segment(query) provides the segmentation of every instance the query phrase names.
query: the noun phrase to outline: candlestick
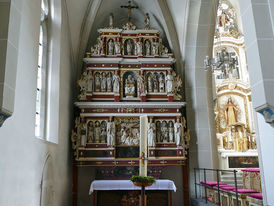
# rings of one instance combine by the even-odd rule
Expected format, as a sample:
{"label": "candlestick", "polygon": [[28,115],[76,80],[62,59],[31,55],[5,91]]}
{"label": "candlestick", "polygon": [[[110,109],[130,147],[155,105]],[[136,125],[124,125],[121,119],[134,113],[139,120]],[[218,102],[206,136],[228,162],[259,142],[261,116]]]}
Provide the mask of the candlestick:
{"label": "candlestick", "polygon": [[147,140],[148,142],[147,133],[147,129],[148,119],[147,115],[142,115],[144,116],[140,116],[140,150],[139,171],[139,175],[142,176],[147,176]]}

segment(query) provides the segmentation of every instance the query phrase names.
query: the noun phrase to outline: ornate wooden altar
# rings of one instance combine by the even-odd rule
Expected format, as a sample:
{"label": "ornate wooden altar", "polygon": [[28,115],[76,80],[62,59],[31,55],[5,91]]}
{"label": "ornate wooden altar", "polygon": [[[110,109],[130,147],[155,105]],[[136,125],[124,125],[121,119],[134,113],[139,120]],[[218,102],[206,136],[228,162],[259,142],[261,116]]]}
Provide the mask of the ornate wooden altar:
{"label": "ornate wooden altar", "polygon": [[168,52],[168,48],[163,45],[158,30],[149,28],[149,22],[146,18],[146,24],[144,29],[137,29],[133,23],[128,22],[121,28],[113,28],[113,17],[111,14],[109,27],[98,30],[99,36],[96,43],[86,54],[85,60],[86,68],[81,77],[77,82],[80,88],[79,101],[75,103],[79,113],[75,120],[75,127],[71,136],[75,157],[74,166],[95,166],[100,167],[96,178],[107,179],[120,179],[127,178],[134,174],[138,173],[139,157],[140,126],[139,117],[144,114],[148,116],[149,122],[147,126],[148,138],[148,174],[159,178],[163,167],[174,165],[185,165],[187,151],[190,139],[182,109],[185,105],[181,95],[182,80],[173,69],[174,58],[172,54]]}

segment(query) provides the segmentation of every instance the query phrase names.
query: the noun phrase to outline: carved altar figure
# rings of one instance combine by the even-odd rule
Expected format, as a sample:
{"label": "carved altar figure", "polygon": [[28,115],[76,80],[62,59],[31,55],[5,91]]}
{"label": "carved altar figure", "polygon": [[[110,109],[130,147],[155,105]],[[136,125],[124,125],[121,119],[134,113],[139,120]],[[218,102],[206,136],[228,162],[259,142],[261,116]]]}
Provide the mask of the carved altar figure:
{"label": "carved altar figure", "polygon": [[76,132],[73,130],[72,131],[71,137],[72,145],[72,149],[74,150],[78,148],[80,144],[80,139]]}
{"label": "carved altar figure", "polygon": [[96,121],[95,124],[94,134],[95,138],[94,136],[95,140],[95,142],[98,143],[100,142],[100,138],[101,132],[100,125],[99,121]]}
{"label": "carved altar figure", "polygon": [[142,95],[146,94],[146,85],[145,81],[144,72],[142,71],[140,75],[138,77],[138,86],[140,91],[140,95]]}
{"label": "carved altar figure", "polygon": [[160,74],[159,79],[159,86],[160,92],[164,92],[165,90],[165,82],[163,74]]}
{"label": "carved altar figure", "polygon": [[80,91],[86,91],[88,86],[87,83],[87,72],[84,72],[80,79],[77,81],[77,83],[80,87]]}
{"label": "carved altar figure", "polygon": [[153,79],[152,74],[149,74],[148,77],[148,92],[152,92],[153,90]]}
{"label": "carved altar figure", "polygon": [[159,55],[159,43],[158,42],[154,42],[153,45],[152,50],[152,54],[155,56]]}
{"label": "carved altar figure", "polygon": [[115,124],[112,120],[112,117],[110,117],[109,122],[107,124],[107,145],[114,146],[115,144],[115,133],[116,131]]}
{"label": "carved altar figure", "polygon": [[106,126],[104,123],[105,122],[100,123],[102,124],[101,129],[101,143],[106,143],[107,139],[107,135]]}
{"label": "carved altar figure", "polygon": [[177,120],[175,124],[174,123],[175,138],[176,145],[179,146],[181,144],[182,128],[182,123],[181,125],[180,120],[178,117]]}
{"label": "carved altar figure", "polygon": [[102,39],[100,38],[102,37],[98,37],[97,39],[98,41],[97,45],[98,43],[98,53],[102,55],[104,55],[104,44]]}
{"label": "carved altar figure", "polygon": [[116,40],[114,44],[115,49],[115,53],[116,55],[120,55],[121,53],[121,44],[119,40]]}
{"label": "carved altar figure", "polygon": [[101,84],[100,75],[101,74],[97,73],[95,75],[95,91],[98,92],[99,92],[101,88]]}
{"label": "carved altar figure", "polygon": [[108,42],[108,55],[114,55],[114,44],[112,39],[111,38]]}
{"label": "carved altar figure", "polygon": [[139,40],[136,45],[137,52],[136,52],[138,56],[142,56],[142,44]]}
{"label": "carved altar figure", "polygon": [[156,124],[156,142],[161,142],[161,126],[160,121],[157,121]]}
{"label": "carved altar figure", "polygon": [[150,46],[151,48],[150,41],[148,40],[145,41],[145,46],[146,56],[152,55],[151,54],[151,50]]}
{"label": "carved altar figure", "polygon": [[151,118],[150,117],[150,121],[147,126],[148,136],[148,146],[154,147],[155,145],[155,129],[156,131],[155,123],[153,123],[153,119]]}
{"label": "carved altar figure", "polygon": [[113,76],[113,91],[115,94],[119,94],[119,89],[120,91],[119,87],[120,89],[120,78],[116,72]]}
{"label": "carved altar figure", "polygon": [[86,124],[84,120],[85,119],[81,119],[81,123],[79,127],[80,131],[81,139],[81,146],[85,147],[87,143],[87,139],[86,128]]}
{"label": "carved altar figure", "polygon": [[145,21],[145,29],[150,29],[150,18],[148,13],[146,13],[146,17],[144,23]]}
{"label": "carved altar figure", "polygon": [[173,122],[171,121],[169,121],[169,142],[174,142],[174,129]]}
{"label": "carved altar figure", "polygon": [[168,71],[168,75],[166,77],[166,81],[167,93],[173,93],[173,84],[174,78],[171,72],[172,71]]}
{"label": "carved altar figure", "polygon": [[93,123],[91,120],[88,125],[88,143],[92,143],[94,140],[94,129],[93,126],[94,128]]}
{"label": "carved altar figure", "polygon": [[107,76],[107,92],[112,92],[112,75],[110,71]]}
{"label": "carved altar figure", "polygon": [[102,72],[101,77],[101,92],[106,92],[107,85],[107,81],[105,72]]}
{"label": "carved altar figure", "polygon": [[169,142],[168,141],[168,136],[169,130],[168,132],[167,122],[165,121],[162,122],[161,133],[162,137],[161,138],[162,140],[161,141],[165,143]]}
{"label": "carved altar figure", "polygon": [[127,55],[133,55],[132,52],[133,47],[130,39],[129,38],[126,42],[126,47]]}
{"label": "carved altar figure", "polygon": [[87,74],[86,82],[87,86],[87,90],[88,92],[92,92],[93,90],[93,76],[91,71],[90,70]]}
{"label": "carved altar figure", "polygon": [[154,89],[154,92],[159,92],[159,87],[157,75],[154,75],[153,81],[154,87],[153,85]]}
{"label": "carved altar figure", "polygon": [[109,18],[109,28],[113,28],[114,21],[114,17],[113,13],[110,13]]}
{"label": "carved altar figure", "polygon": [[133,97],[135,93],[135,81],[132,75],[128,75],[128,76],[125,83],[125,93],[126,97]]}
{"label": "carved altar figure", "polygon": [[226,105],[225,106],[226,115],[227,125],[229,126],[235,124],[237,121],[237,115],[239,110],[238,109],[234,103],[233,105],[232,99],[233,98],[229,97]]}

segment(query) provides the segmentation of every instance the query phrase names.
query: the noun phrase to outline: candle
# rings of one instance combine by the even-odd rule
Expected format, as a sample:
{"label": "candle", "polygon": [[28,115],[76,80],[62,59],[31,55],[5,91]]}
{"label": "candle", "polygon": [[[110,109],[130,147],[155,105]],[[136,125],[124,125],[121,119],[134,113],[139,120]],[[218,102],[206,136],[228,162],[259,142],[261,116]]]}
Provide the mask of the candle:
{"label": "candle", "polygon": [[147,129],[148,119],[147,115],[143,115],[145,116],[140,116],[140,148],[139,152],[140,150],[139,171],[139,175],[142,176],[147,176],[147,140],[148,142],[147,135]]}

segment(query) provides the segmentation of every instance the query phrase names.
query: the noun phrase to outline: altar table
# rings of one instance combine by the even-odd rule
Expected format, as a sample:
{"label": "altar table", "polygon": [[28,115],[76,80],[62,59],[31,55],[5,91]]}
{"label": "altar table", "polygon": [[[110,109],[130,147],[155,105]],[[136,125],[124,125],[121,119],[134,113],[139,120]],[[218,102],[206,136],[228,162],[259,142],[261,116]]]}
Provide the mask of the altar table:
{"label": "altar table", "polygon": [[[139,206],[139,196],[141,188],[136,186],[129,180],[96,180],[91,183],[89,194],[93,194],[93,206],[106,206],[104,205],[113,206],[118,206],[116,205],[126,206],[130,205],[135,206]],[[146,192],[149,206],[171,206],[171,193],[172,191],[176,192],[176,187],[173,181],[169,180],[156,180],[156,183],[146,188]]]}

